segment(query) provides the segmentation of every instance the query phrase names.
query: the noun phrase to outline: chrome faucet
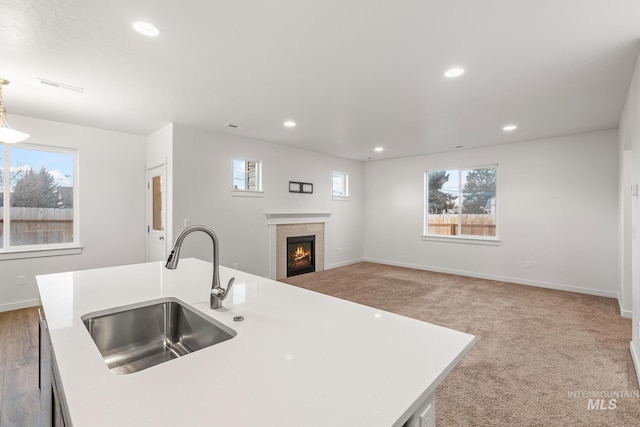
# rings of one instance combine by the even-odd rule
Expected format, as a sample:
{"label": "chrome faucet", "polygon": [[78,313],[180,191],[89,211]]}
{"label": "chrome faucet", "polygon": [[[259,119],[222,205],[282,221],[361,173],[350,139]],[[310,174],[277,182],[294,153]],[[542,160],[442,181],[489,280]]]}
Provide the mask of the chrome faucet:
{"label": "chrome faucet", "polygon": [[231,278],[226,289],[220,287],[219,272],[218,240],[213,230],[205,226],[195,225],[185,229],[178,235],[173,248],[167,260],[165,267],[172,270],[176,269],[178,265],[181,246],[183,241],[188,234],[197,231],[201,231],[207,234],[211,238],[213,245],[213,274],[212,285],[210,295],[210,309],[218,309],[222,307],[222,302],[229,294],[233,285],[235,278]]}

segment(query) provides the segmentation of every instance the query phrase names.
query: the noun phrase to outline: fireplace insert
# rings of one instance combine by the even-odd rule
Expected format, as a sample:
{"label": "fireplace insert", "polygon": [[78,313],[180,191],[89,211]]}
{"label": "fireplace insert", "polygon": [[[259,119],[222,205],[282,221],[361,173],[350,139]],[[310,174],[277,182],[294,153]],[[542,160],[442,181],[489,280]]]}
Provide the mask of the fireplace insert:
{"label": "fireplace insert", "polygon": [[311,235],[305,236],[287,237],[287,277],[303,274],[315,271],[315,235]]}

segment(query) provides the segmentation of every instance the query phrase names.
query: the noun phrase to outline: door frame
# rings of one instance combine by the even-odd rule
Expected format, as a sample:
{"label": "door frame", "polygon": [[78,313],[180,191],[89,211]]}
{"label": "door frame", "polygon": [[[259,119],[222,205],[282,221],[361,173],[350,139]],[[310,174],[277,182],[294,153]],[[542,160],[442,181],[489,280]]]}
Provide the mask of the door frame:
{"label": "door frame", "polygon": [[153,166],[146,169],[146,197],[145,204],[146,216],[145,220],[146,224],[146,261],[150,262],[150,238],[151,228],[153,220],[152,215],[152,199],[151,178],[160,174],[162,177],[162,181],[161,185],[162,189],[162,220],[164,236],[164,260],[167,256],[168,224],[167,225],[168,214],[167,210],[168,204],[167,166],[166,162],[158,165]]}

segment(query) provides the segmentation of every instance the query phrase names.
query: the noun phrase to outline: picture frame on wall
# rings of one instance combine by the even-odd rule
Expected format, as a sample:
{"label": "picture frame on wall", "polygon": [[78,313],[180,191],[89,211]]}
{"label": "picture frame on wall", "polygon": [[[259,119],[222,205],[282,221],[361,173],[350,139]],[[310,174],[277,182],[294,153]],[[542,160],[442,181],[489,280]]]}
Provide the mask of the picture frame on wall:
{"label": "picture frame on wall", "polygon": [[313,192],[313,184],[311,183],[300,182],[294,181],[289,181],[289,192],[296,193],[301,193],[312,194]]}

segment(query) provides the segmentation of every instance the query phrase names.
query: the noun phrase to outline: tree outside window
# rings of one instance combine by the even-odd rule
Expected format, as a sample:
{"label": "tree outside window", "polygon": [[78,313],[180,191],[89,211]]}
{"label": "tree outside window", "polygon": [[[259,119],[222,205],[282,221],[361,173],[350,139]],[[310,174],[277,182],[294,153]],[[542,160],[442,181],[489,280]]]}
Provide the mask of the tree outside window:
{"label": "tree outside window", "polygon": [[427,235],[446,236],[467,236],[489,238],[497,238],[497,166],[468,169],[459,169],[427,171],[426,178],[425,230]]}
{"label": "tree outside window", "polygon": [[77,234],[75,230],[78,212],[74,208],[74,180],[76,164],[76,153],[70,150],[49,148],[39,149],[4,144],[0,144],[0,249],[8,250],[13,247],[44,246],[49,247],[77,243]]}

